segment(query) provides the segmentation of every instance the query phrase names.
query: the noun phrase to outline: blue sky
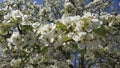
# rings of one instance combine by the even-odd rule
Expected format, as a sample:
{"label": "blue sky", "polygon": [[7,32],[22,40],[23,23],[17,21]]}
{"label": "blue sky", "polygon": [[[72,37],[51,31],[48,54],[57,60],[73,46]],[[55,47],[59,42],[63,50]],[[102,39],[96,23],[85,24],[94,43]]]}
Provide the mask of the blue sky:
{"label": "blue sky", "polygon": [[[114,2],[114,6],[116,9],[117,12],[119,1],[120,3],[120,0],[110,0]],[[39,4],[42,4],[43,2],[43,0],[32,0],[35,1]],[[88,4],[90,1],[92,0],[88,0]],[[120,13],[120,9],[118,12]],[[110,11],[111,10],[107,11],[110,12]]]}
{"label": "blue sky", "polygon": [[[118,5],[120,2],[120,0],[110,0],[114,2],[114,6],[117,10],[118,9]],[[35,1],[39,4],[42,4],[44,0],[32,0]],[[92,0],[88,0],[88,2],[86,3],[88,3]],[[0,0],[1,3],[3,0]],[[118,12],[120,13],[120,9]],[[110,11],[111,10],[107,11],[110,12]]]}
{"label": "blue sky", "polygon": [[[32,0],[35,1],[39,4],[42,4],[43,2],[43,0]],[[1,3],[3,0],[0,0]]]}
{"label": "blue sky", "polygon": [[43,2],[43,0],[32,0],[35,1],[39,4],[42,4]]}
{"label": "blue sky", "polygon": [[[118,7],[118,2],[119,4],[120,0],[111,0],[114,1],[114,7],[118,8],[116,7]],[[35,1],[39,4],[42,4],[43,2],[43,0],[32,0]],[[1,3],[3,0],[0,0]],[[87,1],[90,2],[90,0]]]}
{"label": "blue sky", "polygon": [[0,0],[1,3],[3,0]]}

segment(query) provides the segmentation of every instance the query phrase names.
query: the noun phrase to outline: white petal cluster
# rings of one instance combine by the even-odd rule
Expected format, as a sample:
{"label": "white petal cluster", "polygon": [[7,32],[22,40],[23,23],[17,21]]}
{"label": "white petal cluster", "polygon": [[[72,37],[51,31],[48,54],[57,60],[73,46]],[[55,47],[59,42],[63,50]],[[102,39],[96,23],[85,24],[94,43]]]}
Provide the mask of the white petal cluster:
{"label": "white petal cluster", "polygon": [[20,46],[22,43],[22,39],[20,34],[18,33],[20,32],[13,32],[13,33],[10,39],[8,39],[10,43],[14,44],[12,45]]}
{"label": "white petal cluster", "polygon": [[15,66],[15,67],[19,66],[22,62],[20,61],[23,61],[19,58],[20,59],[12,59],[12,61],[10,63],[11,66]]}
{"label": "white petal cluster", "polygon": [[[115,35],[116,37],[113,36],[118,32],[119,34],[119,27],[115,25],[120,23],[120,15],[115,16],[104,12],[100,14],[93,13],[89,12],[89,11],[90,6],[93,6],[96,2],[96,5],[103,1],[99,0],[94,0],[88,5],[91,5],[84,8],[81,7],[84,6],[85,1],[84,0],[79,3],[77,3],[81,0],[76,0],[70,2],[70,0],[59,0],[45,0],[45,2],[43,6],[39,6],[35,3],[31,3],[31,0],[6,0],[5,4],[5,8],[3,8],[0,14],[0,43],[4,47],[3,52],[6,54],[8,54],[4,57],[9,59],[9,63],[11,67],[20,68],[21,65],[26,66],[22,68],[25,68],[54,68],[69,68],[68,65],[69,64],[75,59],[75,55],[73,58],[67,57],[67,53],[75,52],[78,50],[80,53],[80,57],[85,57],[84,59],[86,60],[86,55],[90,60],[93,59],[94,61],[94,56],[95,56],[94,52],[96,51],[103,50],[103,51],[111,49],[112,52],[112,47],[118,47],[119,43],[120,37],[119,35]],[[63,4],[62,2],[64,2],[64,6]],[[2,13],[4,13],[3,15],[2,17]],[[80,10],[80,12],[77,11]],[[86,11],[83,10],[85,9]],[[115,41],[117,40],[118,42]],[[8,45],[6,46],[3,45]]]}
{"label": "white petal cluster", "polygon": [[40,42],[46,46],[52,45],[58,47],[56,46],[62,45],[63,35],[62,36],[62,31],[57,29],[56,26],[56,24],[52,23],[51,24],[47,24],[43,26],[40,27],[38,31],[39,35],[40,34],[42,35],[38,38],[42,41]]}
{"label": "white petal cluster", "polygon": [[21,11],[19,10],[13,10],[12,12],[11,10],[11,14],[13,18],[14,20],[15,18],[15,20],[23,17],[23,15]]}
{"label": "white petal cluster", "polygon": [[78,16],[68,17],[60,19],[60,22],[67,26],[67,28],[71,27],[72,25],[73,31],[68,33],[68,37],[72,38],[75,42],[79,42],[81,43],[77,43],[77,45],[80,50],[83,49],[87,48],[89,50],[95,50],[101,48],[99,46],[100,42],[97,36],[93,33],[94,34],[88,33],[91,32],[93,30],[98,28],[103,24],[102,21],[101,21],[94,16],[90,13],[89,12],[82,17]]}
{"label": "white petal cluster", "polygon": [[36,41],[36,37],[34,33],[33,32],[29,32],[31,33],[28,33],[24,36],[23,41],[23,46],[30,45],[28,46],[33,46],[34,45]]}

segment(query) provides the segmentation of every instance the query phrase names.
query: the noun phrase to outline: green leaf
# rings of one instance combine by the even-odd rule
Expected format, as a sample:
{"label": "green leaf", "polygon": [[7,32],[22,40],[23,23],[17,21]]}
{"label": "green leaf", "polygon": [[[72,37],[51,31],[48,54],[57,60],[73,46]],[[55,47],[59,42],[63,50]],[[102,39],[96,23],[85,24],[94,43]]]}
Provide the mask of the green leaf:
{"label": "green leaf", "polygon": [[28,32],[26,31],[33,31],[33,27],[30,25],[20,25],[20,27],[23,35],[24,34]]}
{"label": "green leaf", "polygon": [[66,25],[63,24],[58,22],[56,27],[62,30],[66,30],[67,29]]}
{"label": "green leaf", "polygon": [[0,33],[4,33],[10,31],[11,29],[10,28],[15,25],[11,24],[13,23],[8,23],[6,24],[0,23]]}
{"label": "green leaf", "polygon": [[72,38],[65,36],[67,37],[64,37],[63,41],[66,42],[72,40]]}
{"label": "green leaf", "polygon": [[109,29],[103,25],[101,25],[101,27],[94,30],[93,31],[97,34],[103,36],[105,36],[109,31]]}
{"label": "green leaf", "polygon": [[82,18],[84,19],[80,19],[84,22],[84,26],[87,27],[89,24],[89,20],[86,18]]}
{"label": "green leaf", "polygon": [[47,46],[43,46],[42,48],[41,46],[41,51],[42,55],[46,54],[48,49],[48,47]]}
{"label": "green leaf", "polygon": [[22,30],[31,30],[32,32],[33,28],[31,25],[30,25],[22,25]]}
{"label": "green leaf", "polygon": [[73,50],[77,51],[78,49],[77,43],[76,42],[72,42],[70,43],[73,49]]}
{"label": "green leaf", "polygon": [[73,32],[74,28],[72,26],[68,26],[70,27],[67,27],[67,29],[65,33],[68,34],[66,33]]}
{"label": "green leaf", "polygon": [[[0,20],[2,20],[5,12],[4,10],[0,10]],[[0,5],[1,7],[1,3]]]}

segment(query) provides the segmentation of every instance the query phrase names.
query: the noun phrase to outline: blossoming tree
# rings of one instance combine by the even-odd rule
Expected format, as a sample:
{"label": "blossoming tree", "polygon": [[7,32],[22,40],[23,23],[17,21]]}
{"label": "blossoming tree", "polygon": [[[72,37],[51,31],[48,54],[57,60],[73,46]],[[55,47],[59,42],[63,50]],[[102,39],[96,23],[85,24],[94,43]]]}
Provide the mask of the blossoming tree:
{"label": "blossoming tree", "polygon": [[[119,68],[120,66],[120,34],[120,15],[115,9],[112,5],[114,3],[110,0],[95,0],[91,1],[87,6],[86,4],[87,0],[45,0],[43,4],[44,5],[38,5],[30,0],[6,0],[2,3],[1,4],[2,8],[0,11],[0,45],[2,48],[2,54],[0,58],[0,66],[3,68],[74,68],[92,68],[96,67],[101,68]],[[78,52],[80,60],[78,65],[75,65],[71,64],[72,60],[76,59],[75,58],[70,56],[71,53],[75,53]],[[111,8],[111,13],[107,13],[108,9]],[[119,12],[119,7],[118,10]]]}

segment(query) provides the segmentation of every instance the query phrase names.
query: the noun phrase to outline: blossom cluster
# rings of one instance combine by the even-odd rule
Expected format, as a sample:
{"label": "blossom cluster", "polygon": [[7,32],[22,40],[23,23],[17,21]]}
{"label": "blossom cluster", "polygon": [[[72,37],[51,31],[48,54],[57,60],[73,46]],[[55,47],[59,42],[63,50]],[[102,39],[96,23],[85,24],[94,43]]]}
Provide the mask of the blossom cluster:
{"label": "blossom cluster", "polygon": [[[52,10],[53,12],[56,8],[58,8],[62,6],[60,3],[63,1],[56,1],[52,0],[50,3],[49,0],[46,0],[45,5],[48,7],[42,7],[30,2],[31,1],[25,0],[27,1],[21,0],[16,1],[10,0],[11,1],[6,0],[5,4],[3,5],[6,5],[0,12],[3,12],[3,16],[0,21],[0,44],[3,48],[3,53],[5,53],[1,56],[5,59],[3,61],[7,63],[3,63],[3,67],[8,67],[31,68],[37,67],[38,68],[47,68],[45,67],[52,68],[68,68],[71,63],[72,59],[73,58],[69,57],[69,53],[74,52],[79,52],[79,57],[85,57],[85,60],[93,60],[90,62],[94,62],[98,55],[95,53],[101,50],[99,53],[102,51],[109,51],[108,52],[114,47],[118,47],[116,46],[120,44],[116,41],[120,40],[120,36],[116,35],[117,37],[112,38],[118,31],[116,31],[120,28],[116,28],[112,26],[120,23],[120,15],[116,16],[109,14],[104,13],[100,15],[96,13],[92,13],[88,11],[84,11],[82,15],[76,15],[78,10],[77,7],[75,10],[75,6],[78,6],[82,4],[77,5],[71,4],[73,3],[68,0],[66,0],[63,10],[63,15],[60,17],[55,16],[55,13],[59,13],[59,11],[57,12],[51,13]],[[50,8],[53,2],[55,6],[53,11],[52,8]],[[101,0],[94,0],[95,4]],[[74,4],[75,3],[77,3],[77,0],[75,0]],[[19,2],[23,3],[19,5]],[[8,8],[9,10],[5,9]],[[10,6],[7,5],[12,5]],[[17,4],[18,6],[16,7]]]}

